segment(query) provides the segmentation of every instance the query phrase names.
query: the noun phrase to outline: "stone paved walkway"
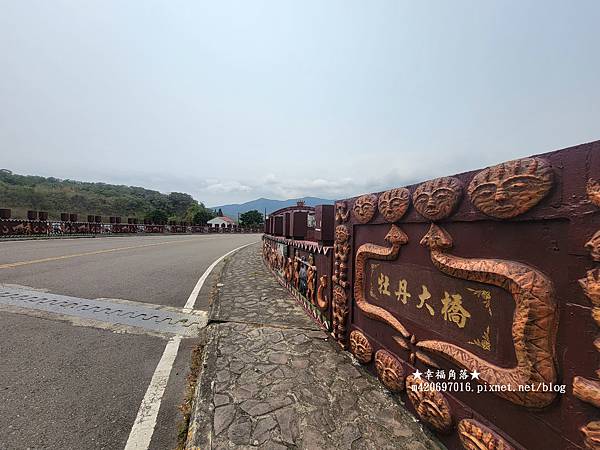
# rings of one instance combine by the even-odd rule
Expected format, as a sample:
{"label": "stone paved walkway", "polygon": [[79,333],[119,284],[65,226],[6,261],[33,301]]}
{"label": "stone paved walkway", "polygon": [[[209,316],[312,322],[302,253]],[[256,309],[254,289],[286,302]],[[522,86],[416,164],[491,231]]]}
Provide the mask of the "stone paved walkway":
{"label": "stone paved walkway", "polygon": [[444,447],[406,411],[394,396],[387,392],[374,377],[353,363],[349,353],[343,351],[305,315],[302,309],[278,283],[263,265],[258,244],[238,252],[226,265],[222,275],[221,285],[213,306],[212,319],[216,321],[207,328],[207,341],[204,351],[203,369],[199,379],[187,448],[212,449],[244,448],[251,449],[436,449]]}

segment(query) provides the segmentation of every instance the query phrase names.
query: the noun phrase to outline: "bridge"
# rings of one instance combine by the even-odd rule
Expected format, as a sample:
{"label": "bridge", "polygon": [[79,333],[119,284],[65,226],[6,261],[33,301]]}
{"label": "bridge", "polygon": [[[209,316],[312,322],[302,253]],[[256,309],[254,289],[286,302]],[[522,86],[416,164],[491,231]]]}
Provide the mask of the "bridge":
{"label": "bridge", "polygon": [[[313,208],[300,204],[273,212],[265,222],[263,233],[203,232],[172,223],[168,233],[150,234],[130,223],[133,232],[79,239],[8,240],[0,243],[0,331],[3,401],[0,405],[0,447],[161,449],[166,448],[405,448],[500,449],[599,448],[598,328],[600,239],[600,141],[379,192],[369,193]],[[40,223],[39,214],[21,223]]]}

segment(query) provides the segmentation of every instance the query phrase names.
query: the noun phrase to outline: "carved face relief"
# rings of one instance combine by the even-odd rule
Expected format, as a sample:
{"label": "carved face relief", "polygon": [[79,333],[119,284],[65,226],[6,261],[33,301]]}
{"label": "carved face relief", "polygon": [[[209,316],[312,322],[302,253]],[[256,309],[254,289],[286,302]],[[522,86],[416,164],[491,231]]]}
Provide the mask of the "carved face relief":
{"label": "carved face relief", "polygon": [[553,172],[549,163],[543,159],[535,158],[526,158],[500,164],[483,170],[474,177],[468,188],[470,198],[475,207],[487,215],[498,218],[511,218],[524,213],[540,202],[550,190],[553,182]]}
{"label": "carved face relief", "polygon": [[418,186],[413,194],[413,203],[416,210],[424,217],[430,220],[440,220],[450,216],[457,206],[462,196],[463,190],[462,183],[458,179],[451,177],[445,177],[428,181]]}
{"label": "carved face relief", "polygon": [[338,244],[343,244],[347,242],[349,238],[349,232],[347,227],[343,225],[338,225],[335,230],[335,242]]}
{"label": "carved face relief", "polygon": [[406,391],[408,396],[420,419],[422,420],[432,428],[441,433],[450,431],[452,424],[452,418],[450,406],[445,397],[438,391],[422,386],[418,386],[426,383],[420,378],[415,378],[414,375],[409,375],[406,380]]}
{"label": "carved face relief", "polygon": [[370,221],[373,217],[376,211],[377,205],[377,197],[372,194],[367,194],[357,198],[354,204],[353,209],[354,216],[359,223],[366,223]]}
{"label": "carved face relief", "polygon": [[348,220],[349,212],[347,209],[347,205],[346,201],[339,201],[341,202],[337,202],[335,206],[336,210],[335,218],[336,222],[341,223],[345,222]]}
{"label": "carved face relief", "polygon": [[334,300],[334,302],[336,306],[340,306],[345,305],[347,301],[347,297],[344,289],[340,286],[336,285],[333,290]]}
{"label": "carved face relief", "polygon": [[395,189],[389,190],[380,195],[378,202],[378,207],[380,212],[387,222],[397,222],[406,212],[409,205],[410,194],[407,188],[399,188]]}
{"label": "carved face relief", "polygon": [[391,353],[386,350],[380,350],[376,352],[375,359],[375,364],[378,377],[384,386],[393,392],[400,392],[404,387],[404,371],[400,362]]}
{"label": "carved face relief", "polygon": [[350,333],[350,349],[359,362],[365,364],[371,361],[373,352],[372,345],[364,334],[357,330],[355,330]]}
{"label": "carved face relief", "polygon": [[600,231],[599,229],[585,245],[585,248],[589,251],[592,258],[596,261],[600,262]]}

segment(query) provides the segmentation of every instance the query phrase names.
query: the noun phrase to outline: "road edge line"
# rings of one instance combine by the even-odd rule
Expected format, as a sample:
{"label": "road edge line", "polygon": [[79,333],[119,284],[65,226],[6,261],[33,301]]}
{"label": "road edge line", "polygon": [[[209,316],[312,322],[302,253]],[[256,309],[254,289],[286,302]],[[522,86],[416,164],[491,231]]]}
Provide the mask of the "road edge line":
{"label": "road edge line", "polygon": [[[156,424],[161,404],[179,348],[182,336],[176,335],[169,340],[155,370],[147,390],[142,401],[127,441],[125,450],[145,450],[149,448]],[[220,257],[209,266],[197,282],[182,311],[191,312],[204,283],[213,270],[223,259],[239,250],[259,242],[255,241],[241,246],[230,251]]]}
{"label": "road edge line", "polygon": [[212,271],[223,259],[232,254],[250,245],[260,242],[261,241],[257,241],[250,243],[246,244],[234,249],[223,255],[216,260],[211,264],[200,278],[196,284],[184,306],[182,310],[184,312],[190,312],[194,307],[195,303],[204,284],[206,280]]}

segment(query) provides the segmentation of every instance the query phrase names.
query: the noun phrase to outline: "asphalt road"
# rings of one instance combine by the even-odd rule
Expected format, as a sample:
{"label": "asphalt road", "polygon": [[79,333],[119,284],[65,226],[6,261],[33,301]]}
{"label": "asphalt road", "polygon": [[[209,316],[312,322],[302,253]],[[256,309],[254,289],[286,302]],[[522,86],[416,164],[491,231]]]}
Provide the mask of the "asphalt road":
{"label": "asphalt road", "polygon": [[[70,449],[93,448],[116,449],[124,448],[142,400],[165,348],[168,337],[144,332],[124,332],[83,320],[70,320],[66,317],[25,308],[0,306],[0,449]],[[117,299],[182,308],[200,277],[213,261],[234,248],[260,239],[258,235],[174,235],[0,242],[0,284],[21,286],[86,299]],[[177,407],[182,400],[190,353],[197,340],[185,339],[181,344],[162,403],[150,448],[160,450],[174,448],[179,417]],[[194,308],[208,310],[208,281]]]}

